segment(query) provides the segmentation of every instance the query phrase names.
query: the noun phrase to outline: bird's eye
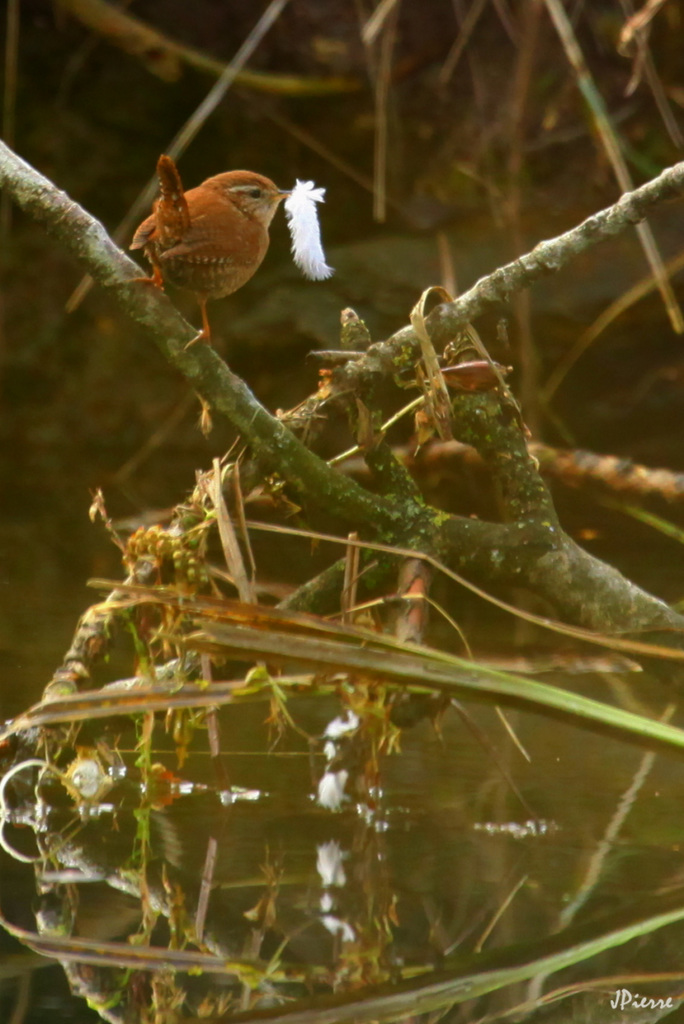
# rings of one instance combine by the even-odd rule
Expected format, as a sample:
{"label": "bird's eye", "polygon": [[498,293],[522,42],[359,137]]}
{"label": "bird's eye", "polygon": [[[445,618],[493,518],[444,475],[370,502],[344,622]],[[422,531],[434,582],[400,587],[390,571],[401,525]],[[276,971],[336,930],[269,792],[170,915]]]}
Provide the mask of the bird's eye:
{"label": "bird's eye", "polygon": [[253,187],[255,188],[250,188],[248,193],[252,198],[259,199],[262,195],[262,190],[258,187]]}

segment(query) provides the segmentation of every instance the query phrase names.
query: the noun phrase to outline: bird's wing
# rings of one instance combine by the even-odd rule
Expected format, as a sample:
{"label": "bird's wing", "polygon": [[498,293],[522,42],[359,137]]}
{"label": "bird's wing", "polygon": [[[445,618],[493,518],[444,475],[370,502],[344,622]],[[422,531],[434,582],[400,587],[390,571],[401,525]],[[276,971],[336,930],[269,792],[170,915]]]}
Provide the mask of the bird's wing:
{"label": "bird's wing", "polygon": [[177,243],[160,254],[162,259],[172,259],[182,257],[191,261],[196,257],[198,262],[219,262],[225,265],[241,266],[261,261],[268,247],[268,234],[261,225],[249,218],[236,215],[230,206],[223,208],[211,204],[205,213],[206,196],[196,196],[193,190],[187,194],[191,218],[190,224],[183,236]]}
{"label": "bird's wing", "polygon": [[152,239],[156,230],[156,216],[153,214],[146,218],[140,225],[136,231],[129,247],[132,250],[144,248]]}

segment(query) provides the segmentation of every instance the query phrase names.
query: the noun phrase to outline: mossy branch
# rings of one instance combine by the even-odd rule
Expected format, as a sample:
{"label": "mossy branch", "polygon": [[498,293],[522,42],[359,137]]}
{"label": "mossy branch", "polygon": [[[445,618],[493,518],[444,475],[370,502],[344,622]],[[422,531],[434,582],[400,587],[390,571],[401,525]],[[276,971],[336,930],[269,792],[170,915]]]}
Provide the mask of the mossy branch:
{"label": "mossy branch", "polygon": [[0,142],[0,186],[8,191],[18,206],[46,228],[88,271],[96,281],[112,294],[119,308],[152,338],[167,359],[215,411],[226,416],[251,446],[254,454],[264,466],[278,471],[301,494],[306,494],[321,507],[343,519],[362,522],[380,532],[392,532],[397,513],[391,502],[377,498],[329,467],[306,448],[288,428],[262,406],[242,380],[233,373],[213,349],[205,345],[185,346],[197,334],[179,314],[165,295],[152,286],[140,282],[141,269],[115,245],[102,225],[47,179]]}
{"label": "mossy branch", "polygon": [[[102,225],[0,142],[0,182],[18,205],[51,233],[112,296],[122,311],[137,324],[212,408],[232,421],[263,466],[276,471],[307,501],[370,535],[441,559],[452,568],[489,582],[514,582],[548,598],[568,620],[603,631],[676,629],[675,646],[684,628],[684,618],[575,545],[559,527],[550,499],[524,444],[519,424],[496,395],[457,398],[453,407],[460,431],[483,455],[501,492],[505,523],[491,523],[450,515],[428,507],[412,492],[376,496],[333,469],[309,451],[282,422],[265,410],[247,387],[207,345],[184,348],[195,332],[181,317],[164,294],[139,282],[140,269],[114,245]],[[574,254],[642,218],[650,207],[684,190],[684,166],[682,162],[561,237],[540,244],[534,251],[485,278],[457,301],[440,306],[427,320],[433,334],[452,336],[462,323],[567,262]],[[372,346],[353,366],[343,368],[353,389],[364,373],[394,370],[397,351],[405,360],[416,338],[407,328],[385,344]]]}
{"label": "mossy branch", "polygon": [[[680,162],[663,171],[660,175],[630,192],[624,194],[611,206],[594,214],[572,229],[557,237],[539,242],[531,251],[480,279],[467,291],[452,302],[439,305],[426,320],[433,342],[437,345],[450,341],[468,323],[486,311],[499,308],[513,295],[561,269],[584,251],[641,222],[654,207],[681,197],[684,190],[684,162]],[[411,327],[404,327],[386,341],[371,346],[365,356],[349,362],[335,372],[341,387],[355,388],[368,375],[386,367],[418,347],[419,341]]]}

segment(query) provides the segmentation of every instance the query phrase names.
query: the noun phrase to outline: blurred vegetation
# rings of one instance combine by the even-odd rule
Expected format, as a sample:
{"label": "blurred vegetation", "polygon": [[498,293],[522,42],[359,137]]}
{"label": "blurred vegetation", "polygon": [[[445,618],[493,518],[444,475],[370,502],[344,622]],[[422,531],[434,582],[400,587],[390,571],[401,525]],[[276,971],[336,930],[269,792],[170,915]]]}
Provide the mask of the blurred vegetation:
{"label": "blurred vegetation", "polygon": [[[545,6],[535,0],[481,4],[438,0],[393,5],[367,44],[361,38],[372,7],[339,0],[322,5],[291,0],[257,47],[248,67],[264,74],[260,83],[236,81],[179,162],[187,187],[220,170],[243,166],[263,172],[285,187],[297,177],[310,177],[328,189],[322,230],[338,274],[326,287],[304,285],[289,264],[284,226],[276,224],[268,261],[250,286],[212,310],[229,362],[272,408],[292,405],[311,389],[315,371],[302,359],[309,348],[335,346],[338,311],[351,303],[366,318],[375,337],[399,327],[422,287],[453,275],[463,289],[474,277],[613,200],[619,191]],[[64,308],[80,272],[34,225],[15,213],[3,242],[2,399],[0,429],[6,481],[20,466],[56,482],[78,461],[98,483],[139,449],[182,400],[186,386],[122,325],[95,289],[71,315]],[[206,94],[216,74],[154,50],[134,55],[92,30],[93,4],[29,0],[20,6],[15,82],[8,59],[6,79],[16,149],[113,230],[153,171],[155,161]],[[617,47],[629,8],[613,0],[568,6],[580,43],[617,128],[633,175],[638,181],[677,159],[677,149],[660,114],[636,47],[624,57]],[[637,307],[639,325],[646,307],[657,323],[647,345],[626,340],[619,325],[599,361],[602,371],[620,374],[576,418],[570,400],[595,378],[596,360],[586,359],[559,397],[562,415],[585,422],[588,411],[599,436],[581,441],[601,448],[601,431],[609,444],[615,404],[639,404],[638,379],[671,365],[676,347],[657,299],[650,296]],[[188,4],[148,0],[123,9],[169,39],[218,63],[231,60],[260,13],[245,0]],[[515,307],[508,330],[515,353],[524,334],[534,334],[544,377],[597,312],[648,270],[634,238],[619,242],[620,270],[601,294],[590,270],[588,298],[563,311]],[[669,1],[653,17],[645,40],[662,94],[676,124],[684,97],[681,6]],[[220,426],[205,446],[189,411],[165,437],[164,446],[189,467],[224,449],[228,437]],[[680,408],[670,387],[655,384],[640,401],[656,400],[654,433],[661,436]],[[169,500],[157,463],[136,480],[142,502]],[[272,91],[269,76],[293,76],[301,95]],[[542,427],[554,439],[553,421]],[[626,94],[633,72],[638,84]]]}

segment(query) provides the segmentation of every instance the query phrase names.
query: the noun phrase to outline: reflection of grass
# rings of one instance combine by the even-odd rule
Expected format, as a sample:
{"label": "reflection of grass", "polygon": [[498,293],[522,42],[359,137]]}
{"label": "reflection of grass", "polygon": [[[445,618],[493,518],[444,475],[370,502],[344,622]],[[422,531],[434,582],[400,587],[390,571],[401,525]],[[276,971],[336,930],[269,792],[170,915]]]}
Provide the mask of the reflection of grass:
{"label": "reflection of grass", "polygon": [[[362,1020],[389,1022],[459,1004],[532,978],[539,974],[549,974],[577,964],[684,919],[684,908],[680,906],[624,923],[605,924],[600,933],[588,934],[587,927],[570,929],[537,943],[503,948],[489,954],[461,958],[458,966],[392,985],[383,986],[376,992],[309,1000],[305,1003],[260,1014],[258,1019],[276,1024],[349,1024]],[[249,1019],[238,1014],[234,1019],[236,1023]],[[684,971],[669,977],[683,977]]]}
{"label": "reflection of grass", "polygon": [[[258,1019],[277,1024],[340,1024],[369,1020],[387,1022],[465,1002],[542,974],[549,974],[577,964],[684,919],[684,908],[679,905],[640,917],[607,921],[598,929],[572,928],[536,943],[507,947],[488,954],[447,959],[447,966],[439,971],[408,971],[413,977],[340,995],[309,998],[258,1012]],[[126,967],[141,971],[173,970],[181,972],[212,973],[239,978],[248,988],[255,989],[262,982],[324,979],[325,973],[310,965],[300,968],[292,964],[283,972],[273,964],[270,971],[246,960],[237,960],[189,950],[178,950],[39,934],[17,927],[2,919],[2,926],[21,942],[46,956],[53,956],[66,963],[98,965],[105,968]],[[681,978],[682,972],[652,976],[661,980]],[[629,984],[632,975],[623,975],[618,979],[606,979],[612,983]],[[225,1018],[239,1022],[256,1017],[239,1014]],[[561,994],[572,995],[582,984],[569,987]],[[649,975],[640,975],[633,980],[648,981]],[[592,987],[596,982],[592,979],[586,987]]]}
{"label": "reflection of grass", "polygon": [[[244,958],[212,956],[191,924],[193,886],[186,890],[164,871],[160,889],[151,860],[151,813],[155,806],[155,766],[152,747],[155,713],[164,711],[182,757],[185,753],[189,734],[208,707],[268,700],[276,730],[297,729],[288,701],[293,694],[316,698],[336,693],[359,719],[358,773],[370,790],[379,777],[378,751],[390,751],[399,731],[390,718],[394,698],[431,695],[504,705],[564,719],[578,727],[607,731],[621,739],[684,749],[684,731],[513,673],[497,670],[445,652],[318,616],[191,592],[185,575],[174,586],[117,585],[116,611],[135,634],[135,657],[145,674],[131,683],[44,701],[15,721],[7,734],[24,730],[129,714],[139,723],[135,762],[141,778],[141,803],[134,811],[136,830],[131,856],[120,877],[139,898],[142,914],[140,930],[127,944],[91,942],[63,936],[28,936],[35,948],[66,961],[153,972],[153,1005],[161,1007],[180,996],[180,989],[162,977],[163,969],[204,974],[223,969],[243,991],[246,1006],[262,989],[295,984],[298,1002],[259,1013],[276,1022],[342,1022],[363,1019],[392,1021],[413,1013],[435,1011],[583,961],[684,918],[684,908],[668,905],[660,913],[599,925],[600,933],[569,927],[541,943],[443,959],[440,972],[413,965],[391,972],[384,957],[392,947],[395,907],[373,886],[366,913],[354,918],[356,937],[339,949],[334,972],[317,964],[292,965],[286,947],[292,936],[278,921],[280,874],[267,871],[266,888],[254,906],[255,923],[241,911],[245,929],[260,940]],[[227,682],[211,678],[221,664],[257,664]],[[161,914],[168,929],[170,949],[150,947]],[[306,983],[345,992],[306,1001],[301,994]],[[281,943],[269,961],[258,954],[267,928]],[[178,658],[175,674],[163,660],[172,653]],[[310,928],[316,914],[309,915],[303,927]],[[286,674],[293,662],[298,668],[297,674]],[[203,545],[199,558],[207,562]]]}
{"label": "reflection of grass", "polygon": [[[684,919],[684,907],[670,897],[659,902],[663,908],[657,913],[604,920],[602,927],[573,927],[534,943],[505,947],[490,953],[446,958],[447,966],[440,970],[409,969],[403,980],[337,995],[309,998],[247,1015],[239,1013],[225,1019],[237,1022],[258,1020],[275,1024],[353,1024],[366,1020],[388,1022],[466,1002],[542,974],[550,974],[583,962],[636,939],[640,939]],[[23,943],[42,953],[67,962],[155,971],[162,969],[220,974],[239,978],[249,989],[255,989],[262,982],[324,979],[326,972],[311,966],[301,967],[290,965],[282,971],[274,966],[269,970],[253,961],[230,959],[194,951],[166,949],[57,936],[43,936],[18,928],[3,920],[3,927]],[[661,977],[679,978],[684,972],[676,972]],[[621,984],[629,984],[630,975],[620,977]],[[576,985],[568,994],[578,990]]]}

